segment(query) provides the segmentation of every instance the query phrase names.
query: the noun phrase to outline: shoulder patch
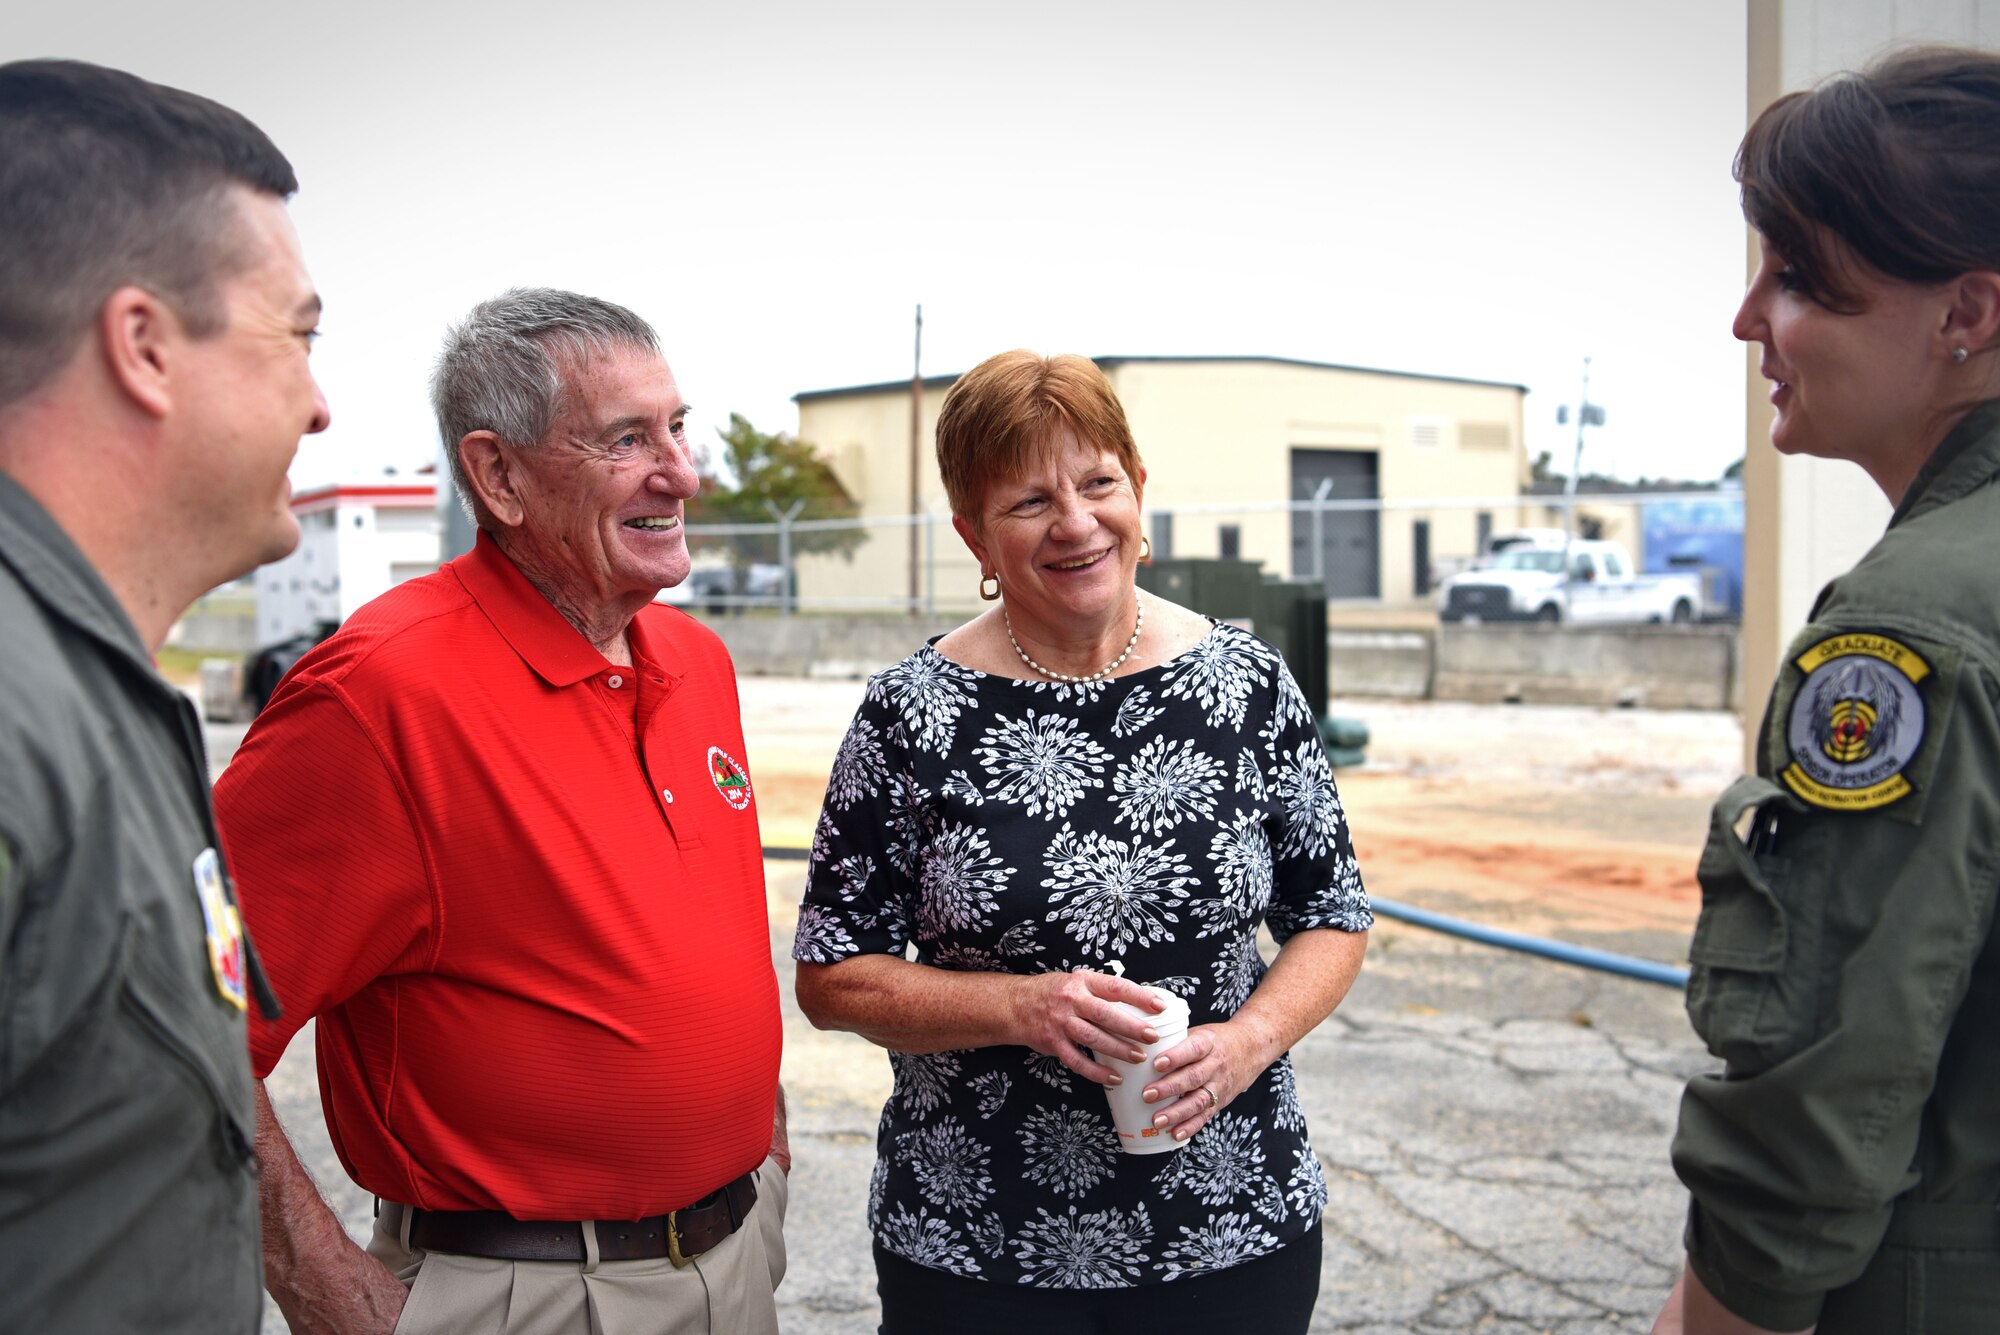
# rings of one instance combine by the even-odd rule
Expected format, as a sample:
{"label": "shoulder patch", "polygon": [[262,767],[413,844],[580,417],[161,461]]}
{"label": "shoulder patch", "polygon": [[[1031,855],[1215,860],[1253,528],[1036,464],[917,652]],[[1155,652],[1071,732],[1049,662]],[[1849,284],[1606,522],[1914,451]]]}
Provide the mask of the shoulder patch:
{"label": "shoulder patch", "polygon": [[1793,660],[1804,676],[1793,698],[1784,733],[1789,761],[1778,777],[1801,799],[1826,810],[1869,811],[1898,801],[1913,790],[1905,773],[1922,747],[1927,722],[1924,696],[1918,685],[1933,671],[1924,658],[1903,644],[1877,633],[1846,633],[1820,641]]}

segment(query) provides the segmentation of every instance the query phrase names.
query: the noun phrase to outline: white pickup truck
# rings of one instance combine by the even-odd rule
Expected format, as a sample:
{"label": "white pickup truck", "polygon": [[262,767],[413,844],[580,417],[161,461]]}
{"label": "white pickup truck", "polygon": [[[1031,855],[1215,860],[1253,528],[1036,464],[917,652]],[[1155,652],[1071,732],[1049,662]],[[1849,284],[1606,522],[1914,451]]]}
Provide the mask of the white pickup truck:
{"label": "white pickup truck", "polygon": [[1683,624],[1699,620],[1703,613],[1701,581],[1698,573],[1635,575],[1631,559],[1620,543],[1576,539],[1564,546],[1530,544],[1501,549],[1483,566],[1445,579],[1438,591],[1439,618],[1444,622],[1529,621],[1605,624],[1664,622]]}

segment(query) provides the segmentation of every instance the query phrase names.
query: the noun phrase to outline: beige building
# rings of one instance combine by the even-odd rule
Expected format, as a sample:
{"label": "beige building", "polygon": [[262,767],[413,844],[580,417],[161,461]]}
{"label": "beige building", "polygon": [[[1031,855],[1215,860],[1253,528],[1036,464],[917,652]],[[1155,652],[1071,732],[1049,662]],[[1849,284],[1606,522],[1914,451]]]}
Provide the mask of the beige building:
{"label": "beige building", "polygon": [[[1324,577],[1331,597],[1410,601],[1424,596],[1425,571],[1475,550],[1483,531],[1522,524],[1521,506],[1480,502],[1518,496],[1526,481],[1522,386],[1262,357],[1110,357],[1098,359],[1124,407],[1149,474],[1144,500],[1156,553],[1183,556],[1237,555],[1263,562],[1267,573]],[[870,520],[926,514],[913,543],[910,527],[878,524],[853,560],[801,559],[798,591],[806,599],[909,599],[951,609],[976,602],[977,567],[951,528],[932,452],[937,412],[954,376],[928,378],[922,386],[915,489],[912,485],[912,387],[909,381],[798,393],[799,437],[817,445]],[[1330,503],[1318,516],[1284,507],[1317,494]],[[1379,499],[1383,510],[1339,508],[1338,502]]]}

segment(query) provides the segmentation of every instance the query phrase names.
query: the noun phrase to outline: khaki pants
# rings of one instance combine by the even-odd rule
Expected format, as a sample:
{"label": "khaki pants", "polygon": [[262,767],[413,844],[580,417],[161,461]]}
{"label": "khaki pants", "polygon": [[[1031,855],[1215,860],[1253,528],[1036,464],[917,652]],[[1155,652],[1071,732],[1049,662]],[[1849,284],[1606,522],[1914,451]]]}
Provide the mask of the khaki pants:
{"label": "khaki pants", "polygon": [[756,1172],[758,1202],[738,1232],[687,1266],[677,1268],[667,1259],[589,1263],[512,1261],[412,1250],[402,1240],[405,1207],[383,1201],[368,1250],[410,1288],[409,1300],[395,1329],[398,1335],[778,1335],[773,1293],[786,1268],[782,1224],[789,1190],[785,1175],[768,1158]]}

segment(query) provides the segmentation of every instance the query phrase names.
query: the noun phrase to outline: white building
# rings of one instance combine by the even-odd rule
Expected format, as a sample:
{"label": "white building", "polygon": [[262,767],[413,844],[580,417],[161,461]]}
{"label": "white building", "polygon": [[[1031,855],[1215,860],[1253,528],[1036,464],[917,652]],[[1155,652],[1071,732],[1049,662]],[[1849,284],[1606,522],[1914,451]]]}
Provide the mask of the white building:
{"label": "white building", "polygon": [[439,523],[434,482],[339,484],[295,494],[291,505],[301,527],[301,541],[294,553],[256,572],[256,642],[263,645],[281,641],[320,622],[342,622],[360,606],[403,581],[433,572],[440,564]]}

